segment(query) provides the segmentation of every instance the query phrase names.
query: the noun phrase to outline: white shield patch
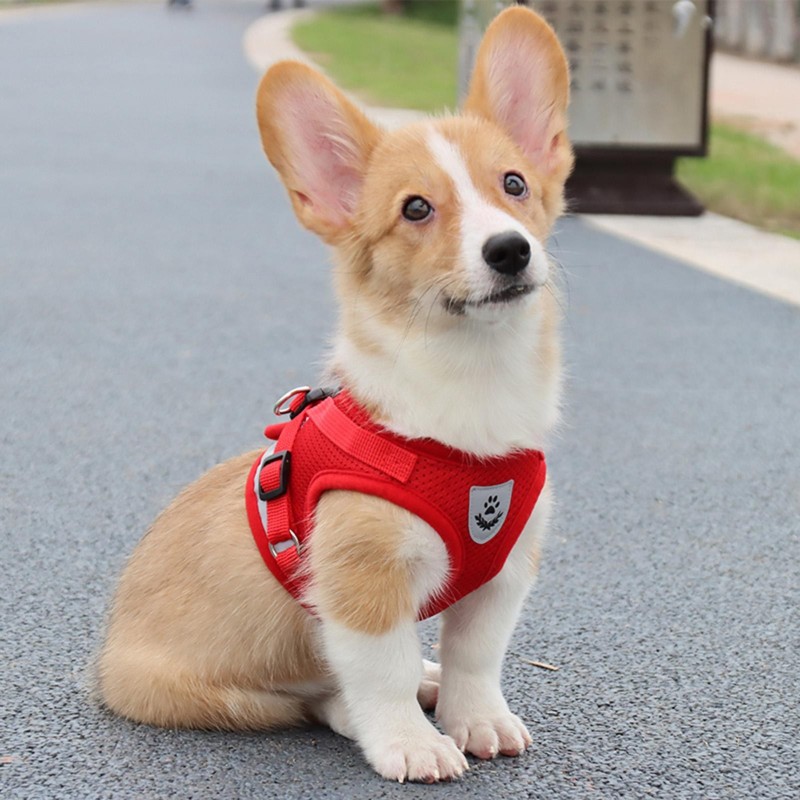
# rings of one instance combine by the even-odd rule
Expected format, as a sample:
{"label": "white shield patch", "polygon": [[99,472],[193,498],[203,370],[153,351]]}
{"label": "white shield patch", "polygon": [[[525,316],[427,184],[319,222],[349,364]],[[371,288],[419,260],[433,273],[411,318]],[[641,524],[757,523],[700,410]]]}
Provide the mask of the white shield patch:
{"label": "white shield patch", "polygon": [[502,528],[509,512],[514,481],[510,480],[505,483],[493,486],[473,486],[470,490],[469,515],[469,532],[472,539],[479,544],[485,543],[492,539]]}

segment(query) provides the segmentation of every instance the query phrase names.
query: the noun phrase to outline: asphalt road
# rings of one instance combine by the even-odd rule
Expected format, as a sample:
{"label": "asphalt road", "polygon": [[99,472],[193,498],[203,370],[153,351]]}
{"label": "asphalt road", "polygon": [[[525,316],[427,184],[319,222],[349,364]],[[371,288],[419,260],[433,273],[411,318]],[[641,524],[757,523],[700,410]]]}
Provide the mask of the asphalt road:
{"label": "asphalt road", "polygon": [[[565,427],[549,459],[560,502],[539,582],[515,637],[504,675],[508,698],[532,729],[536,747],[521,759],[476,765],[457,786],[392,786],[373,775],[352,744],[321,729],[242,735],[155,730],[115,719],[91,701],[87,667],[100,639],[104,613],[117,573],[146,525],[179,488],[219,460],[258,444],[275,394],[316,375],[333,317],[325,251],[300,229],[260,151],[253,110],[254,76],[241,55],[240,36],[261,5],[234,1],[170,14],[159,4],[54,9],[0,25],[0,649],[0,794],[4,798],[379,798],[384,797],[533,798],[798,798],[800,443],[800,310],[735,287],[570,220],[562,224],[552,248],[568,273],[567,355],[570,371]],[[523,659],[549,661],[561,670],[544,672]]]}

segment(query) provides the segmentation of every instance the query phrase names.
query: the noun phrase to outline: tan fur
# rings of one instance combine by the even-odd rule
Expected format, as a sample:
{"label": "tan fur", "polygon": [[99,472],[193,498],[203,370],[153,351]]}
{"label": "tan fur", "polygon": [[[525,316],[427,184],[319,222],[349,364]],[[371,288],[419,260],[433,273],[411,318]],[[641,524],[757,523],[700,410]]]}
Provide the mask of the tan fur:
{"label": "tan fur", "polygon": [[[431,123],[421,123],[385,135],[370,155],[373,168],[366,176],[361,200],[349,238],[340,245],[342,268],[337,271],[337,282],[344,312],[344,324],[348,325],[348,297],[367,295],[372,305],[381,312],[384,321],[393,321],[400,329],[407,324],[409,314],[422,291],[429,287],[440,287],[456,297],[464,293],[462,280],[455,270],[454,243],[458,240],[460,206],[450,177],[431,160],[418,158],[426,149],[426,136]],[[545,207],[543,202],[517,203],[502,191],[497,175],[513,169],[522,170],[528,176],[532,197],[542,197],[545,180],[538,179],[536,166],[490,121],[476,118],[448,118],[434,122],[434,127],[462,150],[468,163],[481,163],[483,171],[470,173],[477,187],[497,205],[526,224],[539,238],[544,239],[559,209]],[[439,215],[436,225],[408,226],[396,212],[404,198],[413,195],[422,195],[432,202]],[[359,336],[357,328],[346,327],[347,335]],[[487,154],[494,169],[487,169]],[[444,320],[443,325],[454,325],[454,320]],[[470,158],[479,152],[481,159]]]}
{"label": "tan fur", "polygon": [[325,494],[320,501],[309,562],[314,579],[313,598],[320,612],[340,623],[360,632],[376,635],[389,631],[401,620],[414,616],[416,612],[412,601],[411,580],[414,565],[401,556],[400,548],[410,515],[404,510],[380,498],[338,491]]}
{"label": "tan fur", "polygon": [[[295,158],[292,152],[293,140],[297,138],[297,129],[307,127],[307,121],[287,119],[287,104],[283,101],[287,93],[305,91],[316,102],[329,98],[331,116],[342,115],[341,124],[358,133],[352,144],[352,160],[350,166],[354,172],[361,174],[380,135],[380,130],[329,81],[311,68],[298,62],[286,61],[275,65],[268,71],[269,80],[262,80],[257,96],[256,105],[258,122],[265,153],[280,175],[288,191],[296,214],[301,222],[331,244],[337,243],[346,232],[348,227],[345,219],[320,216],[319,207],[302,174],[302,159]],[[333,147],[339,144],[332,141]]]}
{"label": "tan fur", "polygon": [[324,679],[324,669],[317,658],[309,627],[310,617],[273,578],[264,565],[250,532],[243,501],[243,485],[257,453],[248,453],[215,468],[185,490],[157,520],[131,556],[114,598],[106,641],[98,666],[99,687],[106,704],[114,711],[134,720],[158,725],[211,728],[256,728],[297,723],[305,717],[301,701],[274,691],[282,684]]}
{"label": "tan fur", "polygon": [[[249,453],[215,468],[185,490],[157,520],[131,556],[114,598],[106,640],[98,664],[99,689],[107,706],[125,717],[158,725],[209,728],[261,728],[294,724],[316,716],[309,700],[331,692],[331,681],[316,640],[315,619],[285,592],[265,566],[250,534],[243,496],[244,482],[257,453]],[[464,290],[452,251],[459,235],[459,203],[450,179],[427,154],[424,124],[388,134],[375,126],[328,81],[306,66],[289,62],[272,67],[259,86],[257,108],[263,147],[283,180],[299,220],[337,248],[336,282],[341,306],[340,334],[365,353],[384,353],[353,312],[356,297],[383,323],[402,331],[413,325],[431,332],[460,324],[458,318],[417,319],[416,308],[427,292],[446,292],[456,297]],[[309,557],[313,598],[322,615],[363,634],[382,634],[417,614],[413,572],[425,553],[415,552],[409,513],[383,500],[347,492],[329,492],[319,503]],[[491,28],[480,52],[465,117],[436,120],[435,128],[463,152],[472,180],[483,196],[518,219],[543,242],[562,206],[562,190],[573,158],[564,132],[567,90],[566,63],[554,37],[538,22],[533,32],[562,93],[549,123],[554,143],[540,164],[513,142],[494,118],[483,66],[498,30]],[[297,133],[301,120],[290,115],[288,97],[296,93],[330,110],[330,127],[320,134],[322,143],[346,154],[342,186],[360,182],[357,203],[346,197],[333,209],[304,169]],[[533,357],[556,384],[560,367],[555,296],[544,286],[531,313],[539,314],[540,341]],[[398,215],[404,199],[412,194],[429,197],[440,211],[436,226],[404,224]],[[504,194],[497,176],[508,170],[525,171],[531,197],[518,203]],[[502,15],[514,25],[529,26],[532,13],[515,9]],[[529,556],[533,570],[539,564],[537,545]],[[390,417],[389,409],[369,407],[380,418]]]}
{"label": "tan fur", "polygon": [[562,354],[562,348],[559,333],[559,326],[562,318],[561,303],[561,288],[556,280],[551,280],[540,300],[541,308],[541,316],[540,341],[535,356],[538,364],[542,365],[547,373],[557,377],[560,391]]}

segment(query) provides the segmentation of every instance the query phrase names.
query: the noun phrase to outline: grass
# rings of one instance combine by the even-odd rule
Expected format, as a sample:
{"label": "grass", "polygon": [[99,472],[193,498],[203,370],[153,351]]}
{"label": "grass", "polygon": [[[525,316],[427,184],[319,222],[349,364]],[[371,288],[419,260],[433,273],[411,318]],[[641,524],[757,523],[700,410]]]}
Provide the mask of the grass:
{"label": "grass", "polygon": [[681,182],[701,200],[710,210],[739,219],[765,229],[800,239],[800,161],[755,135],[741,131],[728,124],[713,124],[711,131],[709,157],[705,159],[680,159],[677,174]]}
{"label": "grass", "polygon": [[[337,82],[371,104],[435,111],[456,106],[458,49],[457,0],[413,0],[407,13],[400,17],[383,15],[377,4],[346,7],[329,10],[295,26],[291,34],[298,46],[313,56]],[[712,125],[709,158],[679,160],[677,176],[710,210],[771,230],[800,239],[800,162],[764,140],[728,124]]]}
{"label": "grass", "polygon": [[377,5],[361,5],[332,9],[296,25],[291,32],[295,43],[319,62],[339,85],[356,93],[367,102],[379,105],[434,111],[455,107],[457,98],[458,32],[455,24],[458,6],[456,0],[416,0],[402,17],[383,15]]}

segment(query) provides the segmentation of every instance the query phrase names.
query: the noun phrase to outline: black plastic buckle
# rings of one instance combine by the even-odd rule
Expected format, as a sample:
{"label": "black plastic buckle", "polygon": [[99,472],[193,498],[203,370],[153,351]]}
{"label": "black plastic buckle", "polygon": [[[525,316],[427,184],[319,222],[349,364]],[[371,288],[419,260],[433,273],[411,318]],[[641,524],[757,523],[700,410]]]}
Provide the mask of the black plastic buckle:
{"label": "black plastic buckle", "polygon": [[330,396],[334,396],[339,390],[335,388],[315,388],[305,393],[304,398],[297,408],[290,412],[290,419],[293,419],[305,410],[308,406],[318,402]]}
{"label": "black plastic buckle", "polygon": [[[266,502],[281,496],[287,491],[290,473],[291,457],[291,451],[282,451],[272,454],[263,461],[259,469],[258,490],[258,495],[259,499]],[[261,473],[267,465],[278,460],[282,461],[279,473],[279,482],[278,486],[265,492],[261,485]]]}

